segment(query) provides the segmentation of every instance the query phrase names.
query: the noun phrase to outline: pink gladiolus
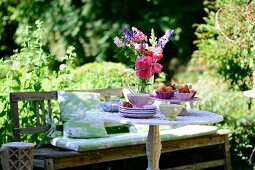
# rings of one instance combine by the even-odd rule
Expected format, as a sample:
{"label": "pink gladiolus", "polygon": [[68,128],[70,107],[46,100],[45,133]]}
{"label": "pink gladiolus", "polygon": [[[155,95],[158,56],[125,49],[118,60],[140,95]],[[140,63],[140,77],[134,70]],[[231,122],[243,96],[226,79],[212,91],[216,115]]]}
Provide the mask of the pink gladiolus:
{"label": "pink gladiolus", "polygon": [[139,49],[142,50],[147,48],[148,44],[144,43],[140,43],[142,44],[139,44]]}
{"label": "pink gladiolus", "polygon": [[156,61],[161,59],[163,56],[163,50],[159,45],[157,48],[156,46],[153,50],[153,57],[155,61],[156,59]]}
{"label": "pink gladiolus", "polygon": [[134,40],[137,41],[143,41],[143,40],[147,42],[147,36],[141,31],[134,27],[132,27],[132,30],[134,34]]}

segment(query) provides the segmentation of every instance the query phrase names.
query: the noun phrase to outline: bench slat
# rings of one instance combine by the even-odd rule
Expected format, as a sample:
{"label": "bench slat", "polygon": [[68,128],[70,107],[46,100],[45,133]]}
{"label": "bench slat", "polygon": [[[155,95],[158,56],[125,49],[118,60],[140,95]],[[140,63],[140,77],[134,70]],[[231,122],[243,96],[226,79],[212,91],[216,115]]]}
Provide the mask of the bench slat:
{"label": "bench slat", "polygon": [[220,159],[216,160],[210,161],[205,162],[192,164],[188,165],[175,167],[171,168],[163,169],[161,170],[197,170],[209,168],[215,167],[222,166],[225,164],[224,161],[224,159]]}
{"label": "bench slat", "polygon": [[43,124],[41,125],[46,126],[46,115],[44,102],[42,99],[41,104],[42,118],[42,122]]}
{"label": "bench slat", "polygon": [[46,100],[48,101],[48,114],[51,119],[52,119],[52,115],[51,102],[50,100]]}
{"label": "bench slat", "polygon": [[56,91],[53,91],[49,92],[20,92],[10,93],[10,100],[13,101],[30,101],[43,100],[41,99],[45,100],[49,100],[53,99],[57,100],[57,93]]}
{"label": "bench slat", "polygon": [[14,128],[14,133],[17,134],[24,134],[39,133],[45,132],[51,127],[47,126],[37,126],[36,128],[32,127],[16,128]]}
{"label": "bench slat", "polygon": [[[171,143],[162,141],[163,148],[164,147],[162,150],[162,153],[172,151],[176,151],[186,149],[190,149],[200,147],[209,146],[214,145],[221,144],[225,143],[225,140],[224,135],[219,135],[215,134],[217,135],[213,135],[207,136],[209,135],[198,137],[193,137],[191,141],[191,138],[187,138],[179,140],[172,140],[172,142]],[[164,143],[166,144],[163,145],[163,143]]]}
{"label": "bench slat", "polygon": [[36,121],[36,125],[37,127],[40,126],[40,122],[39,109],[39,101],[35,101],[35,107]]}
{"label": "bench slat", "polygon": [[[114,148],[110,148],[106,149],[81,152],[63,150],[56,148],[42,148],[36,149],[35,154],[35,159],[48,159],[52,158],[53,163],[55,169],[59,169],[69,167],[73,167],[77,166],[94,164],[99,163],[112,161],[130,158],[134,158],[144,156],[146,156],[146,144],[140,144],[138,145],[126,146]],[[209,146],[206,143],[210,145],[212,143],[215,145],[224,145],[223,141],[228,134],[222,135],[214,134],[216,135],[209,135],[201,136],[194,138],[190,138],[178,140],[171,140],[162,142],[162,153],[167,153],[174,152],[180,150],[195,148],[199,148],[205,146]],[[195,167],[200,167],[205,166],[204,164],[199,164]],[[175,147],[178,142],[179,144],[177,150]],[[210,167],[213,167],[211,163]],[[215,166],[219,166],[217,163]]]}

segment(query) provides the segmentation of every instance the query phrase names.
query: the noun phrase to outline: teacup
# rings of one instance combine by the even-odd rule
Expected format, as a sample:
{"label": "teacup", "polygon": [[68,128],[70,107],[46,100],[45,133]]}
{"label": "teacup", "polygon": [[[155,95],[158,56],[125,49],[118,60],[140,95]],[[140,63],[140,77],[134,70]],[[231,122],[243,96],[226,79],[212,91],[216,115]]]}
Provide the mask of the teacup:
{"label": "teacup", "polygon": [[159,106],[160,112],[164,114],[165,115],[165,119],[168,120],[175,120],[177,116],[182,110],[183,106],[182,105],[174,104],[159,104]]}
{"label": "teacup", "polygon": [[134,107],[141,108],[145,105],[154,103],[153,102],[153,100],[151,99],[149,94],[141,93],[131,93],[126,95],[128,96],[127,97],[129,101],[133,106]]}

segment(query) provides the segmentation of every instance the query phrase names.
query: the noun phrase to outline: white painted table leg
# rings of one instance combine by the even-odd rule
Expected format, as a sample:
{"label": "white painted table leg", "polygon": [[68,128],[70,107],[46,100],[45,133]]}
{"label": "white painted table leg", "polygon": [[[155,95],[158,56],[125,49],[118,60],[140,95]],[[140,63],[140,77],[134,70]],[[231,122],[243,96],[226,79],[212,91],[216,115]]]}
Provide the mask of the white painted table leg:
{"label": "white painted table leg", "polygon": [[146,143],[146,151],[148,162],[148,166],[147,170],[159,170],[159,161],[161,152],[161,148],[162,148],[160,136],[159,129],[159,125],[150,125]]}

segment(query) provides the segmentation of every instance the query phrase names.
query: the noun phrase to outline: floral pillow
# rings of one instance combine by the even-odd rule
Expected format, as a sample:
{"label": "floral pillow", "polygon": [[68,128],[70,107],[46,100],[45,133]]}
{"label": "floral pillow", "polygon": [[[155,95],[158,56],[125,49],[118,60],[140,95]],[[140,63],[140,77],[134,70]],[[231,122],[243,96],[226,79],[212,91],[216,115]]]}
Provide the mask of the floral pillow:
{"label": "floral pillow", "polygon": [[107,133],[103,122],[95,121],[91,119],[84,117],[83,118],[79,118],[71,120],[68,121],[63,124],[64,137],[71,138],[93,138],[106,137],[107,135]]}
{"label": "floral pillow", "polygon": [[58,91],[58,99],[60,106],[61,114],[61,118],[63,122],[67,122],[66,121],[78,118],[82,118],[84,117],[87,110],[95,109],[100,107],[100,95],[99,93],[83,92],[72,92]]}

